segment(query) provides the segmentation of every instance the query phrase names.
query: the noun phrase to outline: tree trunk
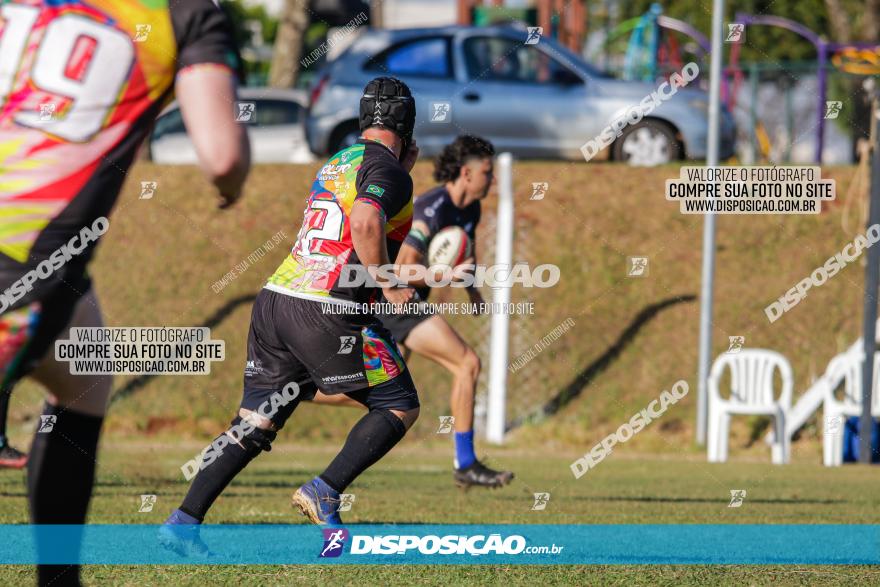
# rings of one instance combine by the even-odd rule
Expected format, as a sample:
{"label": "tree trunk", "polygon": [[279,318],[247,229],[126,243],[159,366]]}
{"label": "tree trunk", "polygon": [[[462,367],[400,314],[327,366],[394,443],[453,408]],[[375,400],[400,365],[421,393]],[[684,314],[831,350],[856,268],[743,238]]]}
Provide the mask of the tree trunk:
{"label": "tree trunk", "polygon": [[275,88],[292,88],[295,82],[300,68],[300,60],[304,33],[309,24],[308,7],[308,0],[285,0],[279,21],[278,28],[269,75],[268,86]]}
{"label": "tree trunk", "polygon": [[384,28],[383,9],[383,0],[370,0],[370,26],[374,28]]}
{"label": "tree trunk", "polygon": [[877,41],[880,37],[880,0],[866,0],[863,25],[863,39],[866,41]]}
{"label": "tree trunk", "polygon": [[851,30],[849,17],[840,0],[825,0],[825,5],[829,20],[832,36],[835,41],[844,42],[851,40]]}

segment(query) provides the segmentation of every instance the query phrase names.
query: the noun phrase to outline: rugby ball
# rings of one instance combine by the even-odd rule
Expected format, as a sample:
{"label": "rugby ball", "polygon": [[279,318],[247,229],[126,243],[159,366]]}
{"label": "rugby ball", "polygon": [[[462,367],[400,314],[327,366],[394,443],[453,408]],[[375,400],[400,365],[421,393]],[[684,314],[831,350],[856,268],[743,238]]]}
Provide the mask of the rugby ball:
{"label": "rugby ball", "polygon": [[430,242],[428,252],[428,261],[431,266],[438,265],[455,267],[472,255],[472,243],[466,232],[457,225],[444,228],[434,235]]}

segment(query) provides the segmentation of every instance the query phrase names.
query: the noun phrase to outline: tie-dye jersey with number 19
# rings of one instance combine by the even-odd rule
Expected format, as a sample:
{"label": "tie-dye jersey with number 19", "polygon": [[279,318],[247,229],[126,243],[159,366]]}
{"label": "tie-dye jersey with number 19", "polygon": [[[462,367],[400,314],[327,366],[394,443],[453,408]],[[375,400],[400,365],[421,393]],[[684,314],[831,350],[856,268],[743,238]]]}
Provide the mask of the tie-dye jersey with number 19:
{"label": "tie-dye jersey with number 19", "polygon": [[[98,219],[110,213],[137,148],[172,91],[176,71],[200,64],[215,64],[237,72],[240,64],[225,14],[210,0],[25,0],[0,1],[0,293],[21,285],[20,278]],[[89,247],[56,269],[52,277],[38,280],[25,295],[14,294],[16,308],[43,297],[50,289],[82,275],[94,247]]]}
{"label": "tie-dye jersey with number 19", "polygon": [[352,242],[349,219],[354,201],[364,202],[375,207],[385,222],[386,242],[390,260],[393,262],[411,226],[413,206],[412,199],[413,183],[409,174],[390,150],[378,142],[362,139],[354,145],[332,156],[319,171],[314,181],[304,214],[304,221],[290,254],[270,278],[266,287],[280,293],[323,302],[331,298],[362,303],[376,300],[376,288],[346,285],[340,278],[344,271],[351,276],[356,273],[345,269],[361,265]]}

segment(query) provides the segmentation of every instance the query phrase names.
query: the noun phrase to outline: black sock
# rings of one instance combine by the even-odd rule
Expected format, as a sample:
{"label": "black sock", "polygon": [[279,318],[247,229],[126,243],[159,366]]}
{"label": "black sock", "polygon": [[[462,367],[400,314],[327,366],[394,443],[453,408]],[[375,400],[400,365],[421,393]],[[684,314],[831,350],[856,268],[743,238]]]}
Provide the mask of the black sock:
{"label": "black sock", "polygon": [[[204,468],[200,469],[193,481],[188,492],[179,509],[189,515],[203,521],[207,512],[222,492],[235,477],[240,472],[259,454],[260,450],[253,447],[249,450],[230,440],[216,459]],[[216,438],[225,437],[225,432]]]}
{"label": "black sock", "polygon": [[355,424],[350,433],[343,448],[323,473],[319,475],[331,488],[341,493],[364,471],[383,457],[405,436],[406,428],[402,421],[390,411],[383,409],[376,409],[371,411]]}
{"label": "black sock", "polygon": [[[50,432],[36,433],[32,446],[28,466],[28,486],[31,520],[33,524],[84,524],[94,482],[98,441],[103,418],[84,414],[63,407],[46,404],[42,414],[56,417]],[[78,565],[38,565],[38,585],[79,585],[79,569]],[[38,551],[47,546],[38,544]]]}
{"label": "black sock", "polygon": [[9,388],[0,388],[0,447],[5,446],[8,442],[7,435],[7,426],[8,412],[12,389],[11,385]]}
{"label": "black sock", "polygon": [[38,565],[38,576],[37,578],[39,587],[83,587],[79,580],[80,565]]}
{"label": "black sock", "polygon": [[68,408],[46,404],[43,411],[45,416],[54,416],[55,420],[50,431],[35,434],[28,463],[28,486],[31,510],[31,519],[33,524],[84,524],[94,481],[98,441],[103,418],[80,413]]}

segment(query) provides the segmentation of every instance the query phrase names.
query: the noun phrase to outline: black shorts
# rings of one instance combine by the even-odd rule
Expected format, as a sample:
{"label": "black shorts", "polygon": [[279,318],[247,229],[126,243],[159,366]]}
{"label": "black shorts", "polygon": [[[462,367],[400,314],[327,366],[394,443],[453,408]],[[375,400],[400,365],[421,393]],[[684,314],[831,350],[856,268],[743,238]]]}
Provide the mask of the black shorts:
{"label": "black shorts", "polygon": [[[434,314],[427,312],[418,312],[393,313],[383,313],[376,316],[391,333],[395,341],[403,344],[410,333],[413,329],[423,322],[431,318]],[[419,307],[427,306],[427,302],[420,302]]]}
{"label": "black shorts", "polygon": [[0,392],[9,393],[18,381],[29,373],[43,358],[50,349],[58,336],[68,327],[80,298],[90,290],[91,282],[87,275],[83,275],[76,283],[63,283],[41,293],[39,297],[29,304],[6,312],[0,315]]}
{"label": "black shorts", "polygon": [[299,397],[285,406],[287,418],[301,399],[312,399],[317,389],[328,395],[344,393],[372,409],[378,408],[408,410],[419,406],[417,392],[403,360],[390,334],[375,317],[342,310],[333,313],[325,311],[332,305],[281,294],[264,288],[258,295],[254,303],[248,339],[248,354],[244,374],[244,397],[241,406],[251,410],[293,381],[299,386]]}

